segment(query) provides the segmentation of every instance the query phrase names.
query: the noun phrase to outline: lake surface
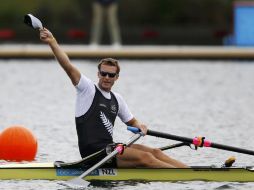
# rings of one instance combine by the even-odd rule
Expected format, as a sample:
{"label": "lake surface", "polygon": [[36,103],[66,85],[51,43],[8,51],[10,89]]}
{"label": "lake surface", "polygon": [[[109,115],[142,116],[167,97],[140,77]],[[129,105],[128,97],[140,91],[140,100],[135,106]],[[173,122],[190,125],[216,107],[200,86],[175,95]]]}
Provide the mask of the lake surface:
{"label": "lake surface", "polygon": [[[254,150],[254,63],[250,61],[237,61],[157,60],[121,60],[121,69],[120,77],[113,90],[122,94],[134,115],[140,120],[148,125],[150,129],[188,137],[204,136],[209,140],[219,143]],[[0,60],[0,130],[12,125],[19,124],[31,129],[38,140],[39,144],[36,159],[39,162],[61,160],[68,162],[80,159],[77,143],[74,118],[75,96],[76,92],[69,79],[55,60]],[[120,189],[125,190],[136,189],[140,190],[169,189],[254,189],[254,183],[208,182],[184,182],[114,183],[94,184],[88,189]],[[246,155],[209,148],[200,148],[196,151],[184,146],[176,149],[164,151],[169,155],[190,165],[220,165],[229,157],[234,155],[237,159],[235,165],[243,166],[254,165],[254,160],[253,156]],[[17,181],[0,181],[0,189],[67,189],[54,181]],[[95,81],[97,80],[97,60],[74,60],[73,63],[86,75]],[[132,135],[118,119],[115,126],[114,136],[115,140],[120,142],[128,140]],[[156,147],[166,146],[177,142],[147,136],[139,140],[140,143]]]}

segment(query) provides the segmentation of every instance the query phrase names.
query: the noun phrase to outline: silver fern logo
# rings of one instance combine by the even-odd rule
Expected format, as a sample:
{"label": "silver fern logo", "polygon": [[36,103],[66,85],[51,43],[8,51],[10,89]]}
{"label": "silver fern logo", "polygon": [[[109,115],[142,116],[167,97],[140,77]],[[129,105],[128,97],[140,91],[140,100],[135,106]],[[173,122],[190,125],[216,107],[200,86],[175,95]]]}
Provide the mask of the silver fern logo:
{"label": "silver fern logo", "polygon": [[108,119],[103,112],[100,112],[100,117],[102,121],[102,122],[107,130],[112,137],[113,135],[113,125],[112,124]]}

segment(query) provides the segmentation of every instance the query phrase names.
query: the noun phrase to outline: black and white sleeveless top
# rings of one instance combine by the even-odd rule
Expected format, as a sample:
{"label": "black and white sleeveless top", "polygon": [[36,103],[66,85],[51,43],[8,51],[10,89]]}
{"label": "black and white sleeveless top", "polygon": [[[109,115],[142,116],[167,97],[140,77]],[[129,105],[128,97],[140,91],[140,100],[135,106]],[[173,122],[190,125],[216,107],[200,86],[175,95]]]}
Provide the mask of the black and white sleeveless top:
{"label": "black and white sleeveless top", "polygon": [[79,147],[82,158],[86,156],[104,148],[108,144],[113,143],[113,128],[116,117],[119,116],[123,122],[127,122],[133,118],[133,116],[129,110],[127,105],[123,99],[119,94],[111,92],[106,92],[102,90],[91,81],[83,75],[82,76],[77,87],[76,85],[77,91],[76,114],[76,126],[78,137]]}

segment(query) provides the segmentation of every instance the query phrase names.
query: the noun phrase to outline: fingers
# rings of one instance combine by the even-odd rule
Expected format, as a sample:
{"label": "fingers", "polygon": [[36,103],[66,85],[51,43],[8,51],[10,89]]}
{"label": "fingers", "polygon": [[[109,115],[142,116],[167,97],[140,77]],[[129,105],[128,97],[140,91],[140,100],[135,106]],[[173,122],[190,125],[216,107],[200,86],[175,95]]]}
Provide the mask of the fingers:
{"label": "fingers", "polygon": [[42,28],[44,29],[39,29],[40,33],[40,39],[43,40],[47,38],[48,36],[47,32],[48,32],[46,28]]}
{"label": "fingers", "polygon": [[41,29],[39,29],[40,33],[40,38],[41,40],[46,42],[48,40],[52,39],[53,37],[52,33],[48,30],[45,28]]}
{"label": "fingers", "polygon": [[40,33],[43,32],[49,32],[49,30],[48,30],[44,27],[45,28],[41,28],[39,29]]}
{"label": "fingers", "polygon": [[43,40],[47,38],[48,36],[46,33],[42,32],[40,32],[40,39]]}
{"label": "fingers", "polygon": [[140,127],[139,127],[142,132],[146,135],[147,133],[147,126],[143,124],[140,124]]}

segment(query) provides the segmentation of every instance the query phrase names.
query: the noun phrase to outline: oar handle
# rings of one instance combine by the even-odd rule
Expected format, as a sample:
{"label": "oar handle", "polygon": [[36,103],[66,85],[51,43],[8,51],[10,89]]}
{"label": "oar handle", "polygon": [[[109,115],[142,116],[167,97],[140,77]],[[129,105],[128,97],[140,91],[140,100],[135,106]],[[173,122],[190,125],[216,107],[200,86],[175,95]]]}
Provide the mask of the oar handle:
{"label": "oar handle", "polygon": [[135,127],[129,126],[128,125],[127,130],[128,130],[134,133],[135,133],[135,134],[140,132],[140,129]]}

